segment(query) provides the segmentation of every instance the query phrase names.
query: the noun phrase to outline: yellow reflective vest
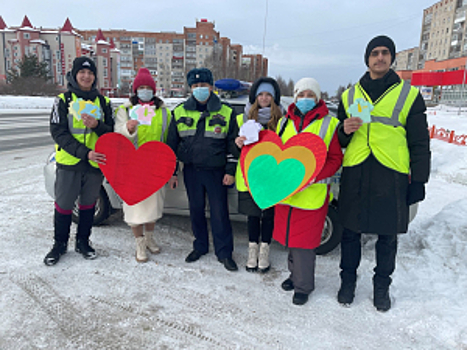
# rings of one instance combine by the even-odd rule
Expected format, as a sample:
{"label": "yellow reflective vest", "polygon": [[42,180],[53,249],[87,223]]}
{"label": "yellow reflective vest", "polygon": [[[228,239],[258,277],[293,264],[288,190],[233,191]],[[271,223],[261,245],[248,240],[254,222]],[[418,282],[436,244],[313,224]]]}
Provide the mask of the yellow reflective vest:
{"label": "yellow reflective vest", "polygon": [[[328,186],[331,182],[331,178],[327,178],[315,183],[314,183],[281,203],[294,207],[307,210],[313,210],[321,208],[325,203],[328,192]],[[324,142],[328,150],[334,134],[339,123],[339,120],[331,115],[328,115],[320,119],[314,121],[303,130],[300,132],[309,132],[319,136]],[[298,134],[293,121],[289,119],[281,137],[283,144],[292,137]],[[285,117],[280,120],[277,130],[278,134],[283,129],[283,125],[286,121]]]}
{"label": "yellow reflective vest", "polygon": [[355,132],[345,151],[343,162],[343,167],[351,167],[360,164],[372,153],[381,164],[400,173],[408,174],[410,169],[410,160],[406,137],[406,120],[412,106],[418,94],[418,90],[402,79],[401,82],[392,85],[377,101],[372,101],[362,86],[358,83],[347,90],[343,93],[342,98],[343,105],[348,117],[351,117],[347,111],[357,98],[362,98],[371,103],[375,107],[371,112],[371,123],[365,123]]}
{"label": "yellow reflective vest", "polygon": [[[170,122],[171,118],[171,112],[165,107],[155,109],[155,116],[151,120],[151,125],[144,125],[142,124],[138,125],[136,135],[133,141],[135,148],[139,147],[145,143],[151,141],[158,141],[166,143],[167,139],[168,131],[168,126]],[[128,113],[131,108],[121,105],[118,109],[126,109]]]}
{"label": "yellow reflective vest", "polygon": [[[246,192],[249,190],[248,189],[245,183],[245,180],[242,173],[240,163],[240,161],[237,165],[237,167],[235,177],[236,187],[238,191],[242,192]],[[237,116],[237,124],[239,128],[246,122],[247,118],[248,117],[243,115],[245,114],[240,114],[238,115]]]}
{"label": "yellow reflective vest", "polygon": [[[223,103],[221,109],[218,111],[210,112],[202,112],[204,113],[210,113],[206,118],[204,137],[218,139],[224,139],[227,137],[232,109]],[[197,125],[202,113],[196,110],[188,110],[184,108],[183,103],[174,109],[174,117],[179,135],[182,138],[196,135]]]}
{"label": "yellow reflective vest", "polygon": [[[69,131],[75,139],[93,151],[98,138],[98,135],[90,129],[86,127],[82,121],[77,119],[70,112],[67,115]],[[62,148],[57,145],[55,145],[57,163],[65,165],[76,165],[81,159],[78,158],[71,155]],[[104,112],[101,107],[100,99],[97,96],[93,103],[99,108],[101,108],[101,114],[104,118]],[[72,92],[69,104],[78,100],[78,97]],[[89,160],[89,162],[93,167],[98,168],[98,163]],[[67,104],[65,94],[60,94],[59,97]],[[105,99],[107,103],[111,102],[106,96]],[[70,108],[68,104],[67,109]]]}

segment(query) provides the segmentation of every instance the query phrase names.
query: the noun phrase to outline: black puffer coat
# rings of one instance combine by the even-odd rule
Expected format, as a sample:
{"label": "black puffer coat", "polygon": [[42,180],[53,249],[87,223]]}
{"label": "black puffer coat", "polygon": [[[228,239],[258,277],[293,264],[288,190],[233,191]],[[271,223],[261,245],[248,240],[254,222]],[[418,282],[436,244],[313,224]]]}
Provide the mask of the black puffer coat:
{"label": "black puffer coat", "polygon": [[[407,118],[406,135],[411,161],[411,173],[410,177],[383,166],[372,154],[362,163],[356,166],[343,168],[339,199],[339,213],[342,225],[355,232],[382,234],[394,234],[407,232],[409,220],[409,208],[407,204],[407,193],[409,181],[426,183],[429,179],[431,154],[425,104],[420,94],[415,100]],[[371,79],[368,72],[361,78],[360,83],[373,101],[377,100],[390,86],[400,81],[399,76],[391,69],[383,78],[375,80]],[[338,131],[339,141],[342,147],[347,147],[353,135],[346,135],[343,131],[343,122],[347,117],[341,100],[338,110],[338,117],[341,122]]]}

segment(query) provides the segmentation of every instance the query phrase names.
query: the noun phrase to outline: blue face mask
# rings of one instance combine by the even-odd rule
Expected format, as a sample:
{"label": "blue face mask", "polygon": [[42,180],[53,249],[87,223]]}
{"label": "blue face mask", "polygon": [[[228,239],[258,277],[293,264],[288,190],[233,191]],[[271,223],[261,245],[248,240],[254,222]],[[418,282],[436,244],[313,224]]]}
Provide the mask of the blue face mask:
{"label": "blue face mask", "polygon": [[198,87],[193,89],[193,94],[194,98],[200,102],[204,102],[205,101],[209,98],[210,94],[210,92],[209,87]]}
{"label": "blue face mask", "polygon": [[313,109],[316,105],[316,103],[314,99],[312,98],[299,98],[295,104],[297,108],[301,111],[301,113],[305,115],[308,112]]}
{"label": "blue face mask", "polygon": [[139,89],[141,90],[137,90],[137,95],[140,100],[144,102],[149,102],[154,96],[154,94],[152,90],[150,89]]}

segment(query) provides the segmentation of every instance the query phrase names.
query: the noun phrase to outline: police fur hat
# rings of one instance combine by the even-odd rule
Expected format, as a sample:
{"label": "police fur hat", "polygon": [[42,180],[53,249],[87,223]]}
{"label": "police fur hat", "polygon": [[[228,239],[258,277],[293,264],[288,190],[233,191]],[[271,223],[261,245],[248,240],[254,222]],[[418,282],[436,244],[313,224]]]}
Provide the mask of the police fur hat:
{"label": "police fur hat", "polygon": [[249,98],[249,100],[250,104],[254,104],[255,101],[258,94],[258,88],[263,84],[269,84],[273,87],[274,91],[273,97],[276,105],[280,106],[280,102],[281,92],[278,84],[276,80],[270,77],[261,77],[255,81],[250,89]]}
{"label": "police fur hat", "polygon": [[205,68],[195,68],[191,70],[190,70],[187,75],[187,82],[190,87],[194,84],[199,83],[207,83],[211,85],[212,87],[213,83],[213,77],[212,73],[209,69]]}
{"label": "police fur hat", "polygon": [[72,77],[76,80],[76,76],[79,71],[83,69],[88,69],[93,72],[93,73],[96,77],[97,73],[96,75],[97,70],[94,61],[90,58],[85,56],[81,56],[74,59],[72,68],[71,73]]}
{"label": "police fur hat", "polygon": [[365,59],[365,63],[368,67],[369,63],[369,57],[373,49],[380,46],[385,47],[390,51],[391,57],[391,66],[394,62],[396,57],[396,49],[395,44],[392,39],[386,36],[382,35],[379,36],[375,37],[368,43],[368,44],[366,48],[364,59]]}

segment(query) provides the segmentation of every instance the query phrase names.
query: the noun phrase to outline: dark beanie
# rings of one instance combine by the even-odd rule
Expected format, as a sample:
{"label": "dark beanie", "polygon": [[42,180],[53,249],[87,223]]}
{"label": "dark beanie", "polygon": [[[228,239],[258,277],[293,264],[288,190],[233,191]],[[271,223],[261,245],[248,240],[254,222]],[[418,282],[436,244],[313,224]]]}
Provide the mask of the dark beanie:
{"label": "dark beanie", "polygon": [[83,69],[88,69],[93,72],[93,73],[96,77],[96,66],[94,62],[91,58],[85,56],[81,56],[74,59],[71,73],[73,78],[76,79],[77,72]]}
{"label": "dark beanie", "polygon": [[382,35],[374,38],[369,42],[366,48],[365,55],[365,63],[368,67],[369,63],[369,57],[371,52],[374,48],[382,46],[387,48],[390,52],[391,56],[391,64],[393,64],[395,60],[396,56],[396,49],[393,40],[386,36]]}
{"label": "dark beanie", "polygon": [[195,68],[191,70],[190,70],[187,75],[187,82],[190,87],[194,84],[199,83],[207,83],[211,85],[213,85],[213,78],[212,73],[209,69],[205,68]]}

